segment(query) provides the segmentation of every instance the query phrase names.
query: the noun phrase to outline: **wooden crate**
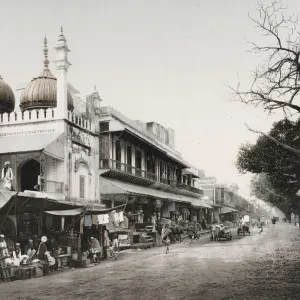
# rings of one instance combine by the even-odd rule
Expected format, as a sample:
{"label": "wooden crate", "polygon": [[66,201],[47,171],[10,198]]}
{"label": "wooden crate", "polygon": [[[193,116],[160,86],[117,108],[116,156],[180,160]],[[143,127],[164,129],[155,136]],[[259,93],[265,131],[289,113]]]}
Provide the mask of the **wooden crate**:
{"label": "wooden crate", "polygon": [[20,267],[18,270],[17,275],[17,279],[21,280],[34,278],[36,275],[36,270],[34,266],[29,266],[25,267]]}
{"label": "wooden crate", "polygon": [[70,266],[71,266],[75,268],[85,268],[89,266],[90,264],[90,260],[88,259],[84,260],[70,260],[69,262]]}

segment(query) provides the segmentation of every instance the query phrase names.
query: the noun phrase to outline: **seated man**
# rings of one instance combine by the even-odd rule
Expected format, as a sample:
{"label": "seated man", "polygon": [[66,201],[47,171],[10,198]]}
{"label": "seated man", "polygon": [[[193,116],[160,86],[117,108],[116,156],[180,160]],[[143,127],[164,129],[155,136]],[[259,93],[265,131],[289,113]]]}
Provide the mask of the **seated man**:
{"label": "seated man", "polygon": [[220,235],[225,234],[225,228],[223,224],[220,224],[220,234],[222,234]]}
{"label": "seated man", "polygon": [[19,264],[25,264],[27,262],[28,258],[28,256],[26,255],[22,255],[21,253],[20,244],[18,243],[15,244],[15,249],[14,249],[12,254],[13,256],[13,264],[18,267],[19,266],[21,265]]}
{"label": "seated man", "polygon": [[49,264],[51,270],[52,270],[56,267],[56,263],[55,259],[51,256],[49,250],[48,252],[46,244],[47,240],[48,240],[46,236],[44,236],[41,238],[41,242],[38,249],[38,259],[45,262]]}
{"label": "seated man", "polygon": [[92,256],[94,262],[97,262],[99,257],[101,253],[101,249],[99,241],[96,238],[92,237],[91,236],[89,243],[90,249],[89,251]]}
{"label": "seated man", "polygon": [[36,255],[37,249],[35,249],[33,240],[31,239],[29,239],[28,243],[25,247],[25,253],[28,257],[28,262],[30,262],[34,259]]}

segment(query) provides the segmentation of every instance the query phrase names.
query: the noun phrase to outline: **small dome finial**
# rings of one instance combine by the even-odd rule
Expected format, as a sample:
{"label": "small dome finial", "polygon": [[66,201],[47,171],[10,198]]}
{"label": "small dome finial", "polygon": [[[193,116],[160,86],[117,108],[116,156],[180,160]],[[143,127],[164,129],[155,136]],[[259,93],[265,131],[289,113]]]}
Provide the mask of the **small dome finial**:
{"label": "small dome finial", "polygon": [[61,33],[63,36],[63,26],[61,24]]}
{"label": "small dome finial", "polygon": [[[94,91],[96,94],[97,90],[96,85],[94,85]],[[1,76],[0,75],[0,77],[1,77]]]}
{"label": "small dome finial", "polygon": [[47,42],[47,38],[45,34],[44,41],[44,58],[45,56],[44,63],[44,69],[48,69],[49,62],[48,57],[48,53]]}

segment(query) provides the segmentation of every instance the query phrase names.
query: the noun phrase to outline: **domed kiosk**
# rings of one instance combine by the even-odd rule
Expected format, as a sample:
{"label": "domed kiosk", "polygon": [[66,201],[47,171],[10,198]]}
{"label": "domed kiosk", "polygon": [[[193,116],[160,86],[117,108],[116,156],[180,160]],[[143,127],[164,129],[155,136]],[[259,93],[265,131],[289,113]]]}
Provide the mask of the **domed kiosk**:
{"label": "domed kiosk", "polygon": [[0,75],[0,114],[6,113],[10,113],[14,111],[15,105],[15,97],[13,92],[9,85],[6,83],[4,81]]}
{"label": "domed kiosk", "polygon": [[[57,106],[57,81],[54,75],[50,71],[48,66],[49,62],[48,57],[47,40],[45,36],[44,43],[44,54],[45,58],[44,63],[44,69],[40,75],[36,78],[33,78],[31,82],[27,86],[24,90],[21,95],[20,102],[20,107],[22,111],[36,109],[42,109],[53,108]],[[68,110],[73,111],[74,107],[73,100],[71,93],[68,91],[67,97],[68,105]]]}

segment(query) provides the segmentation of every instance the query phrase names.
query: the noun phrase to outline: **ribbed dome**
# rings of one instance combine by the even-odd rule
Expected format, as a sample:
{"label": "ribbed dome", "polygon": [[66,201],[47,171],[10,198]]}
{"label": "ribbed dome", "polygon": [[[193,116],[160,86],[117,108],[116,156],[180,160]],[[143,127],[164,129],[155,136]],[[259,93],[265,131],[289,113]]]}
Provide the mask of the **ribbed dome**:
{"label": "ribbed dome", "polygon": [[0,114],[5,113],[12,113],[10,112],[14,111],[15,105],[15,97],[13,92],[9,85],[6,84],[3,80],[1,76],[0,77]]}
{"label": "ribbed dome", "polygon": [[[21,110],[23,111],[31,109],[51,108],[57,106],[57,80],[48,68],[45,68],[41,74],[36,78],[32,80],[21,94],[20,105]],[[68,90],[67,98],[68,102],[68,109],[72,111],[74,110],[73,98]]]}
{"label": "ribbed dome", "polygon": [[[48,67],[49,61],[48,56],[47,40],[45,36],[44,41],[44,54],[45,58],[44,63],[44,69],[42,73],[36,78],[32,79],[32,80],[21,94],[20,103],[20,107],[22,111],[34,109],[41,109],[52,108],[57,106],[57,80],[51,72]],[[67,95],[68,107],[69,110],[73,111],[74,108],[73,99],[69,91],[68,91]]]}

